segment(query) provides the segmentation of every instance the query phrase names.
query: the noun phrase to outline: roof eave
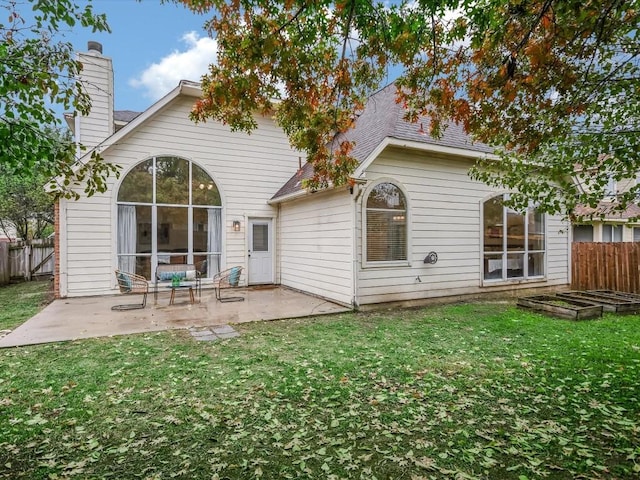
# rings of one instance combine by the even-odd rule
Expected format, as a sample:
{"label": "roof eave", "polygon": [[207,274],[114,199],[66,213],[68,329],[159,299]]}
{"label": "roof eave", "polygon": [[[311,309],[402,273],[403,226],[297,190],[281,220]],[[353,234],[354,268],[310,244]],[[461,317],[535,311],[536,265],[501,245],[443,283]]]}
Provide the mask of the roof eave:
{"label": "roof eave", "polygon": [[267,204],[271,205],[275,205],[283,203],[297,199],[311,194],[311,192],[306,189],[302,189],[279,197],[273,198],[267,201]]}
{"label": "roof eave", "polygon": [[393,146],[434,153],[437,153],[467,158],[477,159],[500,160],[497,155],[485,152],[455,147],[451,147],[429,143],[398,139],[391,137],[386,137],[366,158],[357,168],[351,177],[360,178],[371,164],[382,152],[386,147]]}
{"label": "roof eave", "polygon": [[304,197],[313,195],[320,194],[332,191],[336,189],[335,185],[331,184],[325,188],[314,190],[304,189],[284,195],[279,197],[273,198],[266,202],[270,205],[274,205],[299,199]]}

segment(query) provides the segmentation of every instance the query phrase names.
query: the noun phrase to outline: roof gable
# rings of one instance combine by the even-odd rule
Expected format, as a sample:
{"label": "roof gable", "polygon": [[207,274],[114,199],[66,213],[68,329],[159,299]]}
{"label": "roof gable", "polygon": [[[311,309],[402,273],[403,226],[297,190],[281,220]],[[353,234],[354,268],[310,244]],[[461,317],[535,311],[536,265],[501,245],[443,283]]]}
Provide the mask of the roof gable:
{"label": "roof gable", "polygon": [[[359,162],[360,166],[354,175],[358,175],[377,155],[382,148],[388,144],[402,145],[403,141],[410,143],[415,147],[431,148],[452,153],[462,154],[468,152],[468,156],[491,155],[494,149],[485,144],[472,141],[471,137],[464,132],[462,126],[449,122],[441,138],[435,139],[425,132],[424,125],[429,123],[425,116],[415,123],[404,120],[405,108],[396,99],[396,84],[390,84],[372,95],[368,100],[363,111],[358,117],[353,128],[336,138],[337,143],[346,140],[354,143],[353,156]],[[307,162],[271,199],[276,200],[303,191],[302,180],[313,177],[313,166]]]}
{"label": "roof gable", "polygon": [[186,95],[196,97],[201,95],[200,83],[183,80],[175,88],[142,113],[130,111],[118,111],[122,119],[128,118],[131,119],[113,134],[102,141],[93,149],[85,154],[84,157],[90,156],[93,151],[97,151],[102,155],[113,145],[144,123],[169,104],[181,95]]}

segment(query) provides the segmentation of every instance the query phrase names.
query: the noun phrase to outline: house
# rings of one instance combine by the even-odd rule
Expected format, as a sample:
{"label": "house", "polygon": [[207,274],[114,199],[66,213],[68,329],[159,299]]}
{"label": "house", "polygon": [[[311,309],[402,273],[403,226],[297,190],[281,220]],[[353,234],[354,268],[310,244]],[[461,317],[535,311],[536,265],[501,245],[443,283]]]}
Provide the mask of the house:
{"label": "house", "polygon": [[[595,208],[580,204],[574,211],[574,221],[572,226],[573,242],[635,242],[640,241],[640,205],[631,203],[623,210],[617,209],[620,196],[630,193],[640,180],[640,174],[633,178],[624,178],[617,181],[612,173],[608,173],[607,181],[602,192],[602,199]],[[598,188],[590,185],[589,180],[593,175],[588,170],[584,170],[580,165],[576,165],[574,179],[579,189],[585,192],[594,192],[593,188]],[[601,155],[598,160],[605,160],[609,155]]]}
{"label": "house", "polygon": [[303,188],[303,180],[312,173],[299,151],[293,151],[281,129],[269,118],[257,117],[259,128],[251,135],[235,132],[217,122],[194,124],[187,116],[201,92],[198,83],[184,81],[150,108],[127,121],[113,109],[112,61],[102,55],[100,44],[93,44],[89,52],[78,55],[84,66],[83,75],[94,101],[89,117],[76,117],[71,123],[80,142],[98,150],[105,160],[122,166],[120,179],[110,178],[107,192],[75,201],[61,200],[56,207],[57,293],[59,297],[116,294],[115,268],[134,271],[151,279],[158,263],[205,263],[207,279],[224,267],[244,265],[242,285],[279,284],[347,305],[363,306],[388,302],[420,302],[435,298],[565,288],[569,282],[570,239],[568,226],[557,217],[544,215],[532,209],[522,215],[502,206],[503,193],[471,179],[466,173],[476,160],[492,154],[487,146],[472,142],[453,124],[439,141],[421,133],[417,125],[404,122],[402,108],[394,100],[394,85],[373,95],[348,136],[357,143],[353,152],[360,163],[353,175],[353,186],[310,191]]}
{"label": "house", "polygon": [[636,219],[640,218],[640,206],[633,204],[628,206],[624,211],[613,213],[610,202],[603,201],[594,209],[587,207],[581,206],[576,209],[576,213],[583,219],[573,224],[573,242],[640,242],[640,222]]}
{"label": "house", "polygon": [[[640,206],[636,204],[631,204],[621,211],[615,209],[617,196],[628,191],[638,183],[639,178],[632,179],[630,178],[617,181],[610,174],[609,176],[604,197],[595,208],[584,206],[578,206],[573,213],[577,219],[572,226],[574,242],[640,242]],[[580,171],[577,171],[576,180],[583,190],[587,188],[584,182],[580,181]]]}
{"label": "house", "polygon": [[10,243],[18,240],[17,233],[15,228],[11,222],[7,221],[0,220],[0,242]]}

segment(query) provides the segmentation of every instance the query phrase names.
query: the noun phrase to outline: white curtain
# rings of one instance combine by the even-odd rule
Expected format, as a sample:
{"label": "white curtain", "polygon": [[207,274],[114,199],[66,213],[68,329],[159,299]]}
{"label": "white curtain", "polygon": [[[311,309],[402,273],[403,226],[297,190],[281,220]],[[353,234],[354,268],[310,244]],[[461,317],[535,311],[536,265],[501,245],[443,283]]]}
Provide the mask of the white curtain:
{"label": "white curtain", "polygon": [[207,270],[207,277],[211,277],[220,271],[220,254],[222,247],[222,232],[221,209],[207,209],[208,215],[208,244],[207,248],[208,252],[216,252],[216,255],[208,255]]}
{"label": "white curtain", "polygon": [[137,229],[136,214],[136,207],[129,205],[118,205],[118,241],[119,269],[131,273],[136,273],[136,257],[122,254],[136,254]]}

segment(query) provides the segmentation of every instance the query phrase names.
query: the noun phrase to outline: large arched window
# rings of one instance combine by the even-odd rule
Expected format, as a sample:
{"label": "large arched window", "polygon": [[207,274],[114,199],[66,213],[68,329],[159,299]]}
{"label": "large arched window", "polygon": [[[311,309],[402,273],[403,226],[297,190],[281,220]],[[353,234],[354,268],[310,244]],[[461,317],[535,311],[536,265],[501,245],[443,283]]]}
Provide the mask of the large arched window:
{"label": "large arched window", "polygon": [[122,270],[139,274],[151,279],[158,263],[197,263],[209,277],[219,271],[222,243],[221,200],[219,191],[213,180],[203,169],[190,161],[177,157],[167,156],[148,159],[135,166],[122,181],[117,197],[118,213],[117,227],[118,267]]}
{"label": "large arched window", "polygon": [[387,182],[376,185],[369,193],[366,200],[366,262],[390,262],[407,260],[407,211],[405,198],[403,193],[396,185]]}
{"label": "large arched window", "polygon": [[486,200],[483,205],[484,241],[483,279],[488,280],[501,280],[539,278],[545,276],[545,228],[544,215],[533,208],[529,208],[523,215],[507,207],[502,203],[506,196],[500,195]]}

